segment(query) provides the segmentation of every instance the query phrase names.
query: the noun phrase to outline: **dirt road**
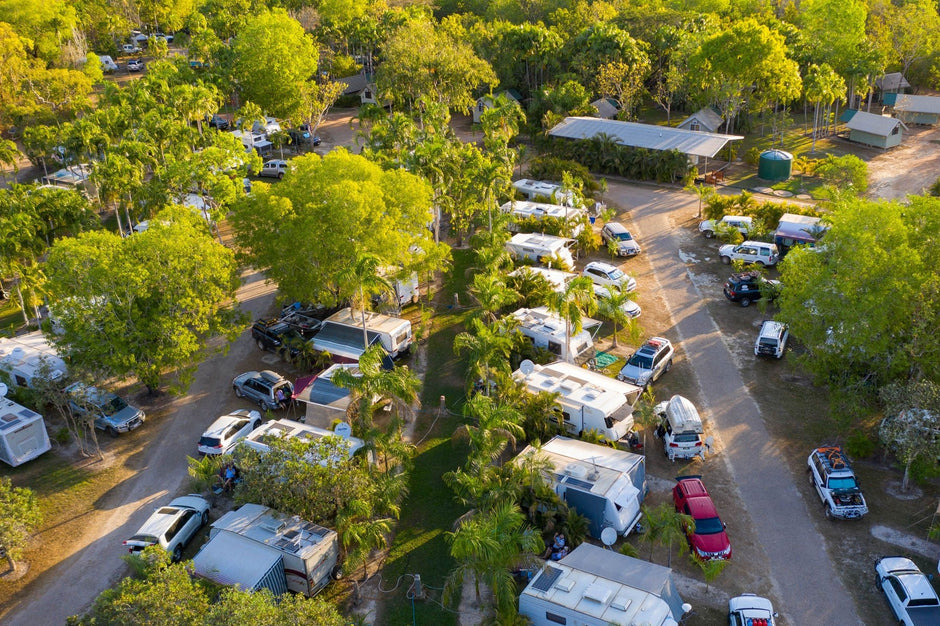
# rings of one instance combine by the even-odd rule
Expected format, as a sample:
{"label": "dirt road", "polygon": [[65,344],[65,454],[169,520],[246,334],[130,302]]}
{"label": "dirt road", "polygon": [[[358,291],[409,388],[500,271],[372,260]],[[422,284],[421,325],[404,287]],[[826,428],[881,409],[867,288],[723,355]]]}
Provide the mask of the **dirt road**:
{"label": "dirt road", "polygon": [[[697,402],[717,439],[717,455],[726,465],[757,538],[757,545],[749,549],[750,575],[767,575],[781,611],[792,624],[862,624],[852,600],[827,553],[825,541],[815,528],[808,509],[781,454],[767,432],[758,407],[741,378],[733,356],[690,277],[682,258],[684,230],[676,227],[674,220],[678,212],[688,214],[697,211],[697,201],[690,194],[651,187],[610,182],[607,198],[628,210],[654,270],[656,284],[645,284],[646,293],[658,292],[671,317],[672,325],[664,335],[678,342],[698,386]],[[743,527],[749,520],[724,520]],[[744,556],[735,552],[735,562]]]}
{"label": "dirt road", "polygon": [[940,127],[913,127],[904,132],[902,145],[877,155],[868,161],[870,183],[869,188],[869,195],[875,198],[892,199],[902,199],[909,194],[921,194],[940,178]]}
{"label": "dirt road", "polygon": [[[38,624],[63,624],[68,616],[79,613],[102,591],[111,586],[129,572],[122,558],[121,542],[133,534],[156,507],[185,492],[188,479],[186,457],[195,453],[195,445],[204,429],[216,417],[234,408],[248,408],[246,401],[236,399],[230,388],[231,377],[258,365],[259,353],[247,332],[232,345],[228,354],[216,356],[201,365],[188,394],[176,400],[168,418],[144,427],[157,429],[145,451],[141,470],[130,479],[114,487],[98,506],[85,534],[69,545],[59,547],[71,555],[41,576],[31,585],[31,593],[2,618],[5,626],[34,626]],[[241,308],[256,318],[270,308],[275,287],[256,272],[243,274],[243,284],[238,293]]]}

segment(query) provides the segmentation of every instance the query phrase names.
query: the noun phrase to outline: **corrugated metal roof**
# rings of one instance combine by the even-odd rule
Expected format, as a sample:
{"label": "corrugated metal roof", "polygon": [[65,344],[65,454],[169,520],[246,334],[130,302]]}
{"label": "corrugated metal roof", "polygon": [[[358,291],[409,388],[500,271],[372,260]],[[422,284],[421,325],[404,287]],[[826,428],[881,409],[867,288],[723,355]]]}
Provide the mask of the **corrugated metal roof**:
{"label": "corrugated metal roof", "polygon": [[898,125],[904,126],[902,122],[895,118],[887,117],[862,111],[857,111],[847,123],[847,127],[852,130],[856,130],[880,136],[889,136]]}
{"label": "corrugated metal roof", "polygon": [[899,89],[908,88],[912,86],[910,84],[901,72],[887,73],[882,77],[875,80],[875,86],[882,91],[896,91]]}
{"label": "corrugated metal roof", "polygon": [[940,97],[932,96],[919,96],[915,95],[899,94],[895,101],[894,108],[898,111],[903,111],[915,113],[925,113],[940,114]]}
{"label": "corrugated metal roof", "polygon": [[549,131],[551,136],[575,139],[590,139],[602,133],[610,136],[623,145],[654,150],[677,150],[685,154],[704,157],[713,157],[730,141],[743,139],[744,137],[687,130],[669,127],[586,117],[569,117]]}

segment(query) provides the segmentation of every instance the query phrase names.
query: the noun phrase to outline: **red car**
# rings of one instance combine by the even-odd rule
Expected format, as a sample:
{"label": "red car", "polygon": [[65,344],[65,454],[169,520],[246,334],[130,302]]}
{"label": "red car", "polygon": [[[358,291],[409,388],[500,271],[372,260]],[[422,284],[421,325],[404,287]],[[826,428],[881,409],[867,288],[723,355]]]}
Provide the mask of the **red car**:
{"label": "red car", "polygon": [[731,545],[725,530],[725,524],[720,520],[713,502],[699,476],[677,476],[677,483],[673,490],[673,498],[676,511],[691,516],[695,523],[694,532],[691,528],[687,529],[687,536],[695,557],[704,560],[727,560],[731,558]]}

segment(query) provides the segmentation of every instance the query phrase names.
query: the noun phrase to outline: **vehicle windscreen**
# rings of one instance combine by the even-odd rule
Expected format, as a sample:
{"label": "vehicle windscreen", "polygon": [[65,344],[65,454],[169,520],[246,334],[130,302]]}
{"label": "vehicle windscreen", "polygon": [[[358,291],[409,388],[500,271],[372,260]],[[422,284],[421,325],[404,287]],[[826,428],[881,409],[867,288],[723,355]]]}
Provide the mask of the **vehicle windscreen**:
{"label": "vehicle windscreen", "polygon": [[713,534],[721,532],[724,530],[723,526],[719,518],[715,517],[716,518],[710,518],[695,520],[695,534]]}
{"label": "vehicle windscreen", "polygon": [[110,399],[102,408],[102,412],[107,416],[111,416],[116,414],[124,409],[128,407],[128,405],[121,397],[114,395]]}
{"label": "vehicle windscreen", "polygon": [[850,490],[857,489],[857,484],[854,477],[846,477],[844,478],[830,478],[829,483],[829,488],[833,490]]}
{"label": "vehicle windscreen", "polygon": [[611,271],[609,274],[610,279],[615,281],[619,280],[624,276],[624,272],[618,268]]}
{"label": "vehicle windscreen", "polygon": [[647,370],[652,368],[652,357],[647,356],[637,353],[632,356],[627,364]]}
{"label": "vehicle windscreen", "polygon": [[699,435],[696,433],[679,433],[674,435],[674,441],[678,443],[694,443],[699,441]]}
{"label": "vehicle windscreen", "polygon": [[202,436],[199,441],[199,446],[212,447],[219,447],[221,443],[219,438],[215,437],[210,437]]}
{"label": "vehicle windscreen", "polygon": [[632,235],[628,232],[621,232],[623,233],[618,233],[616,234],[616,238],[621,241],[627,241],[632,240]]}

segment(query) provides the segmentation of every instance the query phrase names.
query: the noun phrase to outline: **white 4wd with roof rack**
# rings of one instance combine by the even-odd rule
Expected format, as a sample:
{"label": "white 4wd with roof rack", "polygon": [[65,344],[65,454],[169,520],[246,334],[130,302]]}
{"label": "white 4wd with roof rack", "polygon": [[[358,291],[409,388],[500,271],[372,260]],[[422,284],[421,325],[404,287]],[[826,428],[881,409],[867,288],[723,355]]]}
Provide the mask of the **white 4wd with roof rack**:
{"label": "white 4wd with roof rack", "polygon": [[616,377],[620,380],[644,387],[652,383],[671,368],[674,350],[670,341],[662,337],[653,337],[645,342],[638,350],[633,353]]}
{"label": "white 4wd with roof rack", "polygon": [[847,457],[839,446],[823,446],[814,450],[807,459],[809,479],[826,508],[825,514],[828,519],[859,519],[868,513],[868,508],[856,477],[850,466]]}

